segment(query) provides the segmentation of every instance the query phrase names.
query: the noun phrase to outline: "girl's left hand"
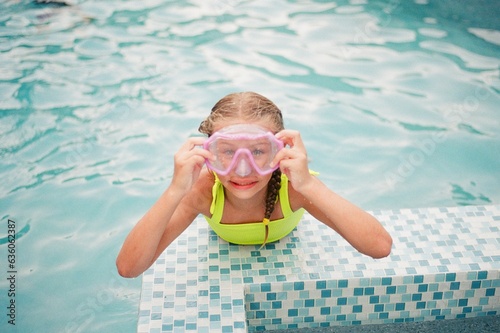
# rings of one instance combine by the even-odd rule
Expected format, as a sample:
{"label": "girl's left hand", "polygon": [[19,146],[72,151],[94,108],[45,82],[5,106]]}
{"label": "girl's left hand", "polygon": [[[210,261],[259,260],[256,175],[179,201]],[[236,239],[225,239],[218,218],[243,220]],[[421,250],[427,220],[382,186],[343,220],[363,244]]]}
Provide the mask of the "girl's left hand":
{"label": "girl's left hand", "polygon": [[[307,152],[300,135],[299,131],[289,130],[283,130],[276,134],[276,139],[283,141],[285,148],[279,151],[272,162],[272,165],[280,164],[280,169],[288,178],[295,190],[299,192],[308,185],[312,177],[309,171],[308,164]],[[287,145],[290,148],[286,148]]]}

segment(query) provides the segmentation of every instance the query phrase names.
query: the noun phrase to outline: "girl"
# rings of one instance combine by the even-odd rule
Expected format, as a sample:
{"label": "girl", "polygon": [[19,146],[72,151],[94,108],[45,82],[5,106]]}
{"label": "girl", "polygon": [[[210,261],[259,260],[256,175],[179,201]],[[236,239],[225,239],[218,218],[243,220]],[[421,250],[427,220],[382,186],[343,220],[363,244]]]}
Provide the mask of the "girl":
{"label": "girl", "polygon": [[360,252],[375,258],[381,258],[389,255],[392,245],[392,238],[375,218],[330,190],[309,171],[307,154],[299,132],[284,129],[281,111],[267,98],[252,92],[229,94],[220,100],[213,108],[208,118],[201,123],[199,130],[210,138],[193,137],[187,140],[174,157],[174,174],[170,185],[154,205],[141,219],[126,238],[116,262],[119,274],[124,277],[137,277],[153,264],[158,257],[191,223],[201,213],[219,236],[227,241],[238,244],[263,244],[279,240],[293,230],[306,210],[318,220],[335,230]]}

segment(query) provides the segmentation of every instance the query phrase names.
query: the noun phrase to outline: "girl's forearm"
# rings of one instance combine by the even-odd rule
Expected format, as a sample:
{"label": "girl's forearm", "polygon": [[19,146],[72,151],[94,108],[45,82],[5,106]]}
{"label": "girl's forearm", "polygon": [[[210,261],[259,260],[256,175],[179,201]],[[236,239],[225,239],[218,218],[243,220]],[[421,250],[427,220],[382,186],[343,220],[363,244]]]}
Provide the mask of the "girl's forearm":
{"label": "girl's forearm", "polygon": [[320,212],[322,222],[326,224],[335,230],[360,252],[375,258],[381,258],[389,255],[392,247],[392,238],[376,218],[332,191],[318,179],[313,176],[310,184],[301,190],[301,194],[313,205],[312,211]]}
{"label": "girl's forearm", "polygon": [[121,249],[116,261],[117,268],[120,275],[124,277],[136,277],[146,270],[156,258],[159,244],[168,224],[172,217],[176,208],[184,196],[184,192],[178,191],[174,187],[169,187],[145,215],[139,221],[128,235]]}

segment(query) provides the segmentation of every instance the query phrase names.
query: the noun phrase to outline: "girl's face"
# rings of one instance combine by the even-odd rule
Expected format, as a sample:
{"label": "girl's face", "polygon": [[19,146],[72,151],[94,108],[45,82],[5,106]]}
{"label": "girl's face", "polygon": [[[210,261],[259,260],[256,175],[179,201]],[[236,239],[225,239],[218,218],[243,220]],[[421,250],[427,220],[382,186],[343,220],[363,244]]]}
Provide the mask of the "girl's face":
{"label": "girl's face", "polygon": [[[262,175],[252,168],[248,169],[248,172],[243,173],[237,172],[237,168],[235,168],[226,175],[218,175],[219,178],[225,189],[235,196],[240,199],[250,199],[257,195],[265,195],[267,190],[267,186],[272,174]],[[228,120],[223,122],[217,123],[214,127],[214,132],[218,131],[228,126],[243,124],[256,125],[274,133],[275,129],[269,128],[269,122],[264,120],[245,122],[234,120]]]}

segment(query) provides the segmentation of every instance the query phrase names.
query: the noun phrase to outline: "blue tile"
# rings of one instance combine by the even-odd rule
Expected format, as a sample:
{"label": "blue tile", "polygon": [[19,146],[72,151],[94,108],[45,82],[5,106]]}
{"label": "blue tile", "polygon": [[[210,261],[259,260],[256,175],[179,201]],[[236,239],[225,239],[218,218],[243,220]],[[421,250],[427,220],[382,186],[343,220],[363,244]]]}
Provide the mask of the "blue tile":
{"label": "blue tile", "polygon": [[314,307],[315,303],[314,299],[307,299],[309,300],[305,300],[305,302],[304,306],[307,307]]}
{"label": "blue tile", "polygon": [[304,290],[304,282],[294,282],[294,290]]}
{"label": "blue tile", "polygon": [[425,309],[426,307],[426,302],[422,301],[418,302],[416,304],[416,309]]}
{"label": "blue tile", "polygon": [[233,333],[233,326],[222,326],[222,333]]}
{"label": "blue tile", "polygon": [[435,300],[439,300],[443,299],[443,292],[434,292],[433,295],[433,299]]}
{"label": "blue tile", "polygon": [[210,315],[209,319],[210,319],[211,322],[220,322],[221,318],[221,316],[217,314],[213,314],[215,315]]}
{"label": "blue tile", "polygon": [[396,308],[395,306],[396,311],[401,311],[405,310],[406,305],[404,304],[406,303],[396,303]]}
{"label": "blue tile", "polygon": [[391,285],[392,283],[392,278],[390,277],[383,277],[382,280],[382,285],[384,286]]}
{"label": "blue tile", "polygon": [[264,311],[256,311],[255,316],[256,319],[259,319],[266,318],[266,312]]}
{"label": "blue tile", "polygon": [[365,293],[363,293],[364,289],[362,288],[354,288],[354,296],[361,296]]}
{"label": "blue tile", "polygon": [[347,298],[345,297],[341,297],[343,298],[338,298],[337,301],[337,305],[347,305]]}
{"label": "blue tile", "polygon": [[338,283],[338,287],[341,288],[347,288],[349,283],[348,284],[348,280],[339,280]]}
{"label": "blue tile", "polygon": [[386,294],[396,294],[396,286],[390,286],[386,288]]}
{"label": "blue tile", "polygon": [[162,327],[162,331],[169,332],[173,331],[173,325],[171,324],[163,324]]}
{"label": "blue tile", "polygon": [[273,302],[272,303],[272,309],[282,309],[283,305],[282,306],[282,301],[275,301]]}
{"label": "blue tile", "polygon": [[316,289],[326,289],[326,281],[316,281]]}
{"label": "blue tile", "polygon": [[185,320],[174,320],[174,327],[183,327],[185,324]]}
{"label": "blue tile", "polygon": [[420,293],[427,292],[428,290],[428,285],[426,284],[420,284],[418,287],[418,292]]}
{"label": "blue tile", "polygon": [[375,291],[376,290],[372,287],[366,287],[364,290],[364,295],[371,296],[369,295],[374,295]]}
{"label": "blue tile", "polygon": [[363,306],[361,305],[354,305],[352,309],[352,312],[355,313],[361,313],[363,308]]}
{"label": "blue tile", "polygon": [[323,315],[329,315],[331,312],[331,308],[329,307],[322,307],[320,310],[320,314]]}
{"label": "blue tile", "polygon": [[267,292],[271,291],[271,284],[267,283],[263,283],[262,285],[261,283],[261,292]]}

